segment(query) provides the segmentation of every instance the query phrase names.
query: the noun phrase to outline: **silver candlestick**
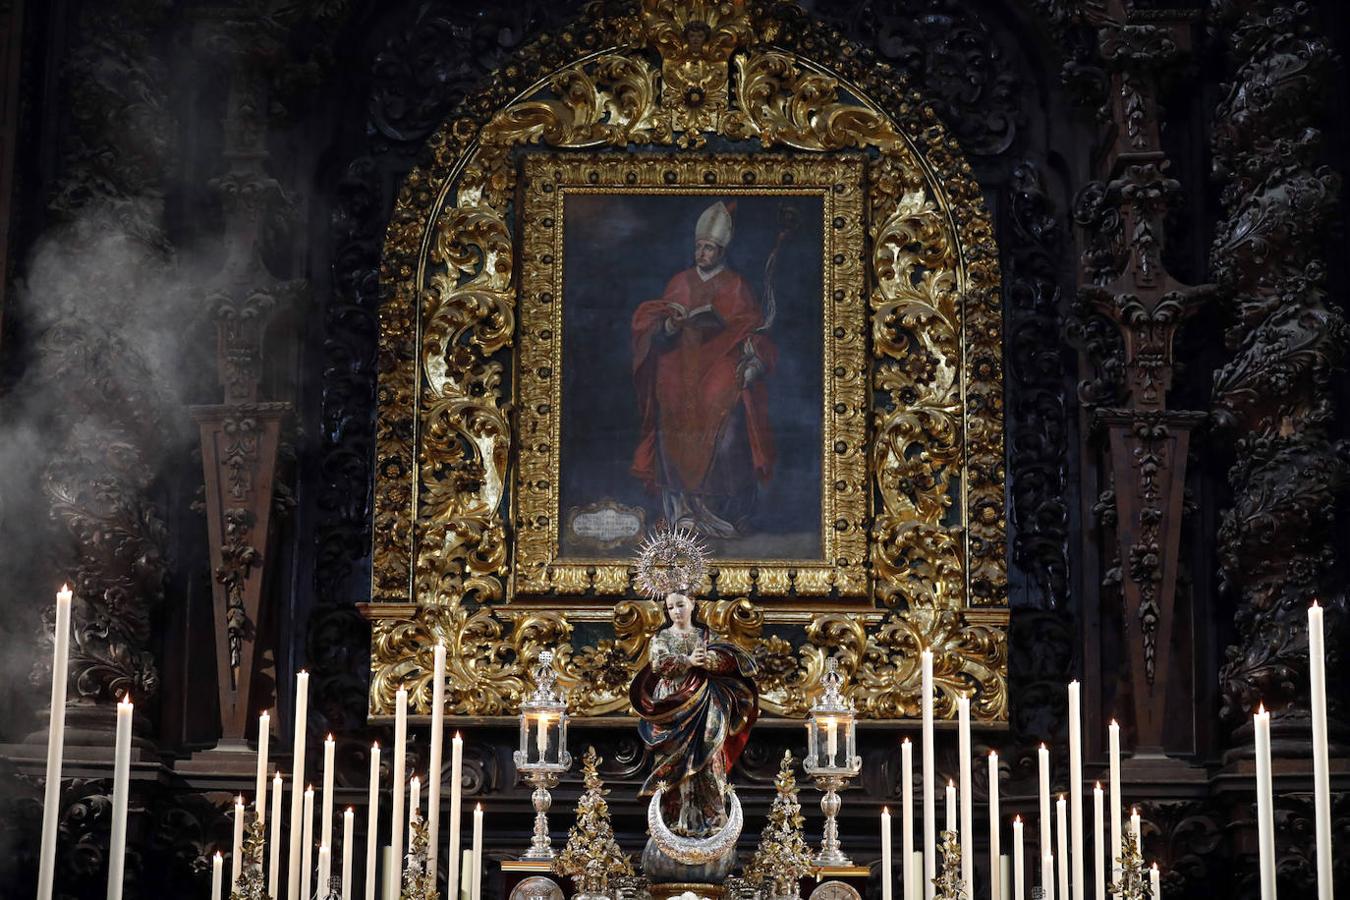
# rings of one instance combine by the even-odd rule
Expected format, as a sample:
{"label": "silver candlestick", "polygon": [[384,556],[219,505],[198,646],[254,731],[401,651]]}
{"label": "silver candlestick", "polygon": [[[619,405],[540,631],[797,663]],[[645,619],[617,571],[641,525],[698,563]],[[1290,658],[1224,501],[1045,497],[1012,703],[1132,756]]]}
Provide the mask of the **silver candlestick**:
{"label": "silver candlestick", "polygon": [[555,859],[556,854],[552,847],[547,820],[547,813],[551,806],[551,789],[557,786],[559,779],[558,773],[545,771],[526,771],[526,780],[535,787],[531,797],[535,813],[535,819],[531,843],[528,849],[523,855],[522,859],[547,860]]}
{"label": "silver candlestick", "polygon": [[558,785],[560,774],[570,769],[572,759],[566,747],[568,718],[565,697],[556,687],[556,676],[552,669],[553,653],[546,650],[541,653],[534,671],[535,689],[522,703],[520,717],[520,747],[513,754],[515,764],[527,782],[534,786],[532,800],[535,811],[535,821],[531,843],[522,858],[528,860],[552,860],[556,855],[551,846],[547,817],[551,804],[550,790]]}
{"label": "silver candlestick", "polygon": [[845,787],[852,776],[838,775],[827,776],[815,775],[814,779],[817,787],[824,792],[820,805],[826,818],[823,833],[821,849],[812,861],[814,865],[821,867],[832,866],[849,866],[853,864],[850,858],[842,852],[839,836],[837,816],[843,804],[838,792]]}
{"label": "silver candlestick", "polygon": [[820,806],[826,818],[820,851],[812,861],[817,866],[849,866],[853,863],[842,851],[839,836],[837,817],[842,804],[839,793],[861,770],[862,761],[856,750],[856,714],[852,704],[843,694],[843,682],[836,659],[830,658],[822,682],[825,690],[811,709],[808,723],[808,751],[802,767],[824,793]]}

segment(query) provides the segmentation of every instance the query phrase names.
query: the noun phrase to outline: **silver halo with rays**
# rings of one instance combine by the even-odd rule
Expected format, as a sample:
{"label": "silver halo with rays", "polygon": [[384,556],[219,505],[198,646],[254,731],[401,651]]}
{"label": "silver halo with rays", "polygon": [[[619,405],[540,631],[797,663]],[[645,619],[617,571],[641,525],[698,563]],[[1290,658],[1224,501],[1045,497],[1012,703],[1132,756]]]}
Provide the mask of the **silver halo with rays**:
{"label": "silver halo with rays", "polygon": [[743,827],[743,815],[741,805],[734,788],[729,784],[726,789],[730,802],[730,811],[726,823],[716,833],[701,839],[677,835],[670,831],[663,819],[660,806],[666,785],[659,784],[649,804],[647,818],[649,833],[656,846],[666,857],[688,865],[702,865],[718,861],[735,846]]}
{"label": "silver halo with rays", "polygon": [[639,550],[636,562],[635,585],[645,594],[656,601],[673,592],[684,593],[694,590],[707,572],[710,552],[695,532],[685,529],[667,527],[649,534]]}

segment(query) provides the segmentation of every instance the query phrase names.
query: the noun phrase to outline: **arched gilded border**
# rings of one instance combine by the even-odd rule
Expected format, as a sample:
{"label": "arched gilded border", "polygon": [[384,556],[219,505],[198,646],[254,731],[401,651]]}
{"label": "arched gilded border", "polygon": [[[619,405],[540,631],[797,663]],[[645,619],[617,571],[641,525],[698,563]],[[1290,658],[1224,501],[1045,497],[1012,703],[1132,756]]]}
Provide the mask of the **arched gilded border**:
{"label": "arched gilded border", "polygon": [[429,140],[427,161],[411,171],[397,198],[382,262],[372,604],[372,714],[388,714],[397,686],[410,687],[414,709],[428,708],[431,647],[443,639],[449,656],[448,704],[458,714],[512,714],[537,652],[551,646],[575,711],[595,715],[625,710],[627,685],[661,616],[653,603],[621,601],[578,648],[573,631],[586,616],[506,605],[507,529],[503,520],[512,438],[506,368],[515,330],[515,249],[507,218],[517,178],[511,152],[531,144],[566,150],[644,145],[703,146],[707,132],[776,149],[867,152],[873,414],[867,447],[876,499],[869,535],[877,611],[776,616],[737,596],[703,602],[704,619],[760,659],[762,703],[770,713],[800,715],[808,705],[828,655],[839,656],[860,711],[883,719],[918,714],[917,651],[933,648],[942,714],[952,714],[956,693],[973,690],[976,716],[997,721],[1007,715],[1000,299],[993,231],[968,165],[930,108],[885,67],[860,64],[847,47],[785,5],[647,0],[614,14],[597,4],[577,26],[530,49]]}

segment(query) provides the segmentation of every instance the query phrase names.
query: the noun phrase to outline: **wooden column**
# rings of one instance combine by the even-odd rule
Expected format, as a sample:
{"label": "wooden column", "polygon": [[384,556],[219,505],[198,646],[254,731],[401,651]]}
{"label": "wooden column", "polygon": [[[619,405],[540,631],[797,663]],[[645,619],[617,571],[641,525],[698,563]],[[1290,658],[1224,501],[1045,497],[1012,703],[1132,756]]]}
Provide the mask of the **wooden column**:
{"label": "wooden column", "polygon": [[223,204],[225,261],[207,301],[216,316],[218,377],[225,396],[223,404],[193,408],[200,432],[213,583],[216,657],[222,745],[240,745],[259,711],[273,707],[273,696],[254,696],[252,689],[261,664],[260,648],[275,646],[274,636],[261,633],[261,623],[268,620],[262,608],[269,571],[269,536],[278,502],[276,475],[283,425],[292,408],[289,403],[260,401],[266,331],[275,311],[303,291],[304,282],[281,280],[269,271],[259,254],[268,224],[290,208],[279,182],[267,172],[269,91],[265,21],[252,18],[246,10],[207,12],[198,35],[203,48],[222,63],[229,80],[224,128],[224,172],[210,182]]}
{"label": "wooden column", "polygon": [[1168,174],[1169,162],[1160,142],[1157,102],[1159,74],[1188,47],[1191,22],[1180,17],[1138,19],[1128,0],[1110,0],[1097,21],[1099,50],[1109,76],[1107,103],[1111,119],[1103,128],[1096,166],[1099,178],[1080,193],[1076,206],[1082,252],[1079,283],[1079,299],[1116,326],[1121,340],[1121,383],[1114,403],[1095,408],[1093,425],[1105,431],[1108,447],[1105,463],[1113,484],[1116,550],[1118,554],[1128,669],[1128,700],[1107,711],[1132,729],[1135,754],[1161,756],[1167,748],[1164,728],[1167,718],[1182,512],[1189,438],[1203,414],[1167,408],[1173,373],[1173,342],[1178,328],[1210,288],[1184,285],[1169,274],[1162,259],[1166,238],[1163,217],[1180,184]]}
{"label": "wooden column", "polygon": [[[1306,758],[1311,745],[1306,610],[1314,598],[1324,605],[1329,685],[1344,677],[1345,652],[1334,652],[1350,635],[1345,586],[1336,564],[1337,501],[1350,483],[1346,449],[1336,426],[1336,392],[1329,380],[1345,363],[1350,336],[1340,300],[1329,296],[1327,248],[1341,204],[1341,176],[1323,163],[1336,162],[1320,128],[1321,108],[1337,61],[1312,8],[1236,0],[1221,7],[1234,77],[1216,112],[1212,143],[1215,171],[1222,181],[1222,210],[1210,259],[1227,317],[1226,341],[1232,357],[1214,373],[1214,418],[1234,445],[1234,462],[1228,477],[1233,496],[1218,533],[1222,579],[1235,604],[1236,634],[1219,677],[1224,719],[1232,728],[1231,744],[1236,755],[1251,754],[1251,713],[1260,702],[1272,712],[1272,749],[1275,755]],[[1342,696],[1330,690],[1330,738],[1342,754],[1350,743],[1350,722]]]}

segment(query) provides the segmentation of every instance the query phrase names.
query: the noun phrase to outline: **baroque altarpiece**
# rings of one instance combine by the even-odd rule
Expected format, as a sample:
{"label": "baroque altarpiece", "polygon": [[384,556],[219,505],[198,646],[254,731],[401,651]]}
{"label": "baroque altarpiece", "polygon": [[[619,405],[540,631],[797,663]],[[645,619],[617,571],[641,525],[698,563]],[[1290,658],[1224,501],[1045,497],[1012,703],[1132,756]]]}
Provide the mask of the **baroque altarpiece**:
{"label": "baroque altarpiece", "polygon": [[[778,503],[788,531],[754,521],[729,540],[699,592],[709,625],[760,659],[765,710],[800,718],[810,703],[829,655],[842,655],[867,715],[885,720],[918,714],[918,650],[931,646],[941,660],[939,680],[951,690],[973,690],[982,719],[1006,719],[1006,574],[1004,560],[1000,298],[996,249],[977,185],[956,144],[918,95],[853,69],[837,73],[803,53],[774,46],[789,25],[735,6],[653,6],[634,16],[597,20],[575,63],[532,76],[539,84],[483,121],[454,120],[434,135],[435,162],[409,175],[385,247],[376,490],[371,711],[388,714],[395,688],[425,682],[434,643],[447,644],[454,708],[468,715],[511,714],[534,656],[555,645],[576,712],[591,716],[626,709],[628,684],[662,613],[633,598],[631,554],[661,511],[625,505],[602,488],[623,486],[576,472],[590,454],[623,471],[637,441],[623,419],[636,404],[633,387],[594,377],[610,344],[595,319],[570,312],[593,292],[631,291],[619,256],[660,257],[644,240],[686,244],[690,236],[612,227],[622,207],[584,208],[583,197],[631,198],[629,215],[669,218],[660,199],[739,203],[736,242],[753,240],[752,198],[777,199],[758,215],[799,218],[796,252],[818,256],[816,280],[774,286],[780,313],[762,334],[777,337],[777,357],[798,356],[800,388],[815,416],[771,409],[760,428],[817,445],[797,469],[765,475],[761,492],[796,493]],[[600,552],[586,546],[586,509],[610,522]],[[569,241],[563,231],[586,228],[595,217],[609,217],[594,241]],[[610,437],[582,450],[580,415]],[[572,412],[592,390],[605,392],[601,403]],[[793,376],[782,364],[768,378]]]}
{"label": "baroque altarpiece", "polygon": [[[1036,818],[1037,746],[1051,747],[1057,789],[1066,789],[1066,683],[1081,682],[1088,776],[1105,778],[1108,719],[1122,726],[1125,785],[1168,897],[1258,896],[1251,711],[1273,709],[1278,879],[1290,897],[1314,892],[1306,606],[1326,607],[1334,837],[1348,847],[1343,578],[1345,483],[1343,254],[1333,253],[1345,137],[1342,13],[1334,3],[987,0],[199,3],[67,0],[2,8],[6,140],[0,146],[6,285],[0,300],[0,555],[10,613],[0,627],[13,677],[3,696],[7,883],[31,897],[36,881],[52,624],[45,600],[65,578],[75,590],[56,887],[64,897],[101,895],[107,864],[113,707],[124,692],[136,698],[126,894],[206,895],[212,853],[230,851],[233,796],[250,790],[258,713],[269,711],[274,768],[291,772],[290,735],[304,727],[312,756],[332,733],[339,802],[364,810],[372,741],[389,750],[398,689],[413,715],[407,769],[426,772],[435,648],[446,652],[445,712],[464,737],[464,799],[487,807],[486,859],[514,859],[528,844],[532,797],[513,760],[517,716],[546,666],[566,698],[575,766],[554,790],[551,820],[558,847],[580,799],[613,815],[613,845],[637,856],[648,832],[642,790],[657,765],[629,690],[657,661],[656,635],[682,621],[665,597],[645,595],[637,558],[653,532],[684,527],[710,551],[689,593],[706,654],[732,660],[759,717],[730,770],[748,863],[758,824],[803,812],[813,848],[823,829],[804,777],[799,811],[786,791],[810,710],[837,684],[857,715],[860,770],[836,819],[864,896],[881,896],[877,815],[900,800],[900,738],[918,739],[921,651],[933,652],[939,778],[958,777],[957,697],[970,697],[976,755],[997,751],[1003,817]],[[297,669],[309,671],[309,713],[297,724],[291,700]],[[981,764],[972,793],[979,808],[991,793]]]}

